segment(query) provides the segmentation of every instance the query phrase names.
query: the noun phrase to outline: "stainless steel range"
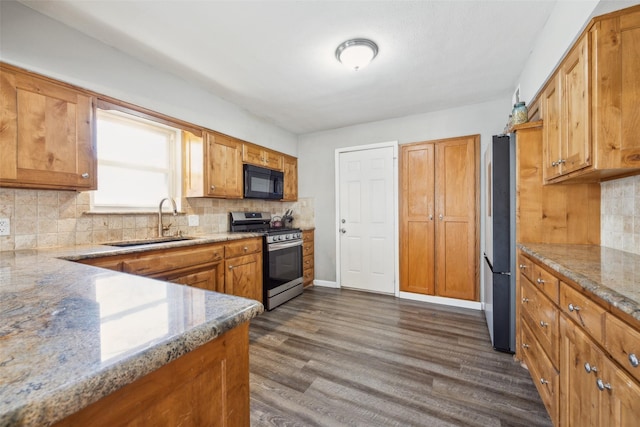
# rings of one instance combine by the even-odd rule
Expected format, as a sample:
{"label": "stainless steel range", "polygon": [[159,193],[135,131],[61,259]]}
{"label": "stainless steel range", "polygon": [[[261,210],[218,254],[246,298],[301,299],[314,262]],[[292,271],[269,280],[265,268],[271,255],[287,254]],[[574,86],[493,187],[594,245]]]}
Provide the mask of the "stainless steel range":
{"label": "stainless steel range", "polygon": [[232,232],[260,232],[264,234],[263,243],[263,303],[266,309],[270,310],[303,293],[302,248],[302,234],[300,229],[281,227],[275,228],[271,227],[271,214],[263,212],[230,212],[230,227]]}

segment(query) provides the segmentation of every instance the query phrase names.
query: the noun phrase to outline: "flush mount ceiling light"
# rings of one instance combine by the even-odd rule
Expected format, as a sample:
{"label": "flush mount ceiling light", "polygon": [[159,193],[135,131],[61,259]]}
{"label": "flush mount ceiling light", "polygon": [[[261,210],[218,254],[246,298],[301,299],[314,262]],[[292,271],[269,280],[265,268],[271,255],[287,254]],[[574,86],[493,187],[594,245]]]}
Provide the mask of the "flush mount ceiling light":
{"label": "flush mount ceiling light", "polygon": [[337,47],[335,54],[337,60],[347,67],[356,71],[366,66],[374,59],[378,52],[378,46],[373,41],[366,39],[352,39],[344,42]]}

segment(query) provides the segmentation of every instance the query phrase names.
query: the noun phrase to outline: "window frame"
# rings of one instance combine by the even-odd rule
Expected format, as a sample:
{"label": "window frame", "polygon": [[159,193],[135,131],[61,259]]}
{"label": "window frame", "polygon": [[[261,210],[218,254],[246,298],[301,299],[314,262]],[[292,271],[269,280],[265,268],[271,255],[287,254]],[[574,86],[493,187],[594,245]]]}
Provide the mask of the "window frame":
{"label": "window frame", "polygon": [[[182,127],[175,126],[172,122],[154,117],[128,108],[106,102],[99,102],[95,111],[97,162],[97,173],[99,178],[99,169],[101,165],[110,165],[133,169],[131,162],[125,161],[101,160],[98,142],[98,124],[101,115],[106,115],[109,119],[126,123],[143,128],[154,128],[158,131],[167,135],[169,139],[168,144],[169,163],[166,168],[144,166],[141,170],[167,172],[168,186],[168,193],[165,197],[171,197],[175,200],[178,210],[182,209],[180,205],[182,193],[182,161],[181,157],[182,135]],[[96,191],[99,191],[100,184],[98,181],[98,190],[90,192],[90,213],[151,213],[157,212],[156,206],[128,205],[121,204],[113,205],[96,205],[95,200]]]}

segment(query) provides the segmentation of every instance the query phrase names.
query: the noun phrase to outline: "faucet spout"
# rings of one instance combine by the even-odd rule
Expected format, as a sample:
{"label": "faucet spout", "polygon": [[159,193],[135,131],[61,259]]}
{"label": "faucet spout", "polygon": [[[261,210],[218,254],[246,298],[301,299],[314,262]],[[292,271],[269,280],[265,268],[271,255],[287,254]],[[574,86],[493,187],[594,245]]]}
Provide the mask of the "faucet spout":
{"label": "faucet spout", "polygon": [[174,199],[170,197],[168,197],[161,200],[159,204],[158,217],[158,237],[164,237],[164,231],[168,230],[171,224],[167,226],[163,226],[162,213],[162,209],[164,201],[168,201],[172,204],[173,212],[173,216],[177,216],[177,206]]}

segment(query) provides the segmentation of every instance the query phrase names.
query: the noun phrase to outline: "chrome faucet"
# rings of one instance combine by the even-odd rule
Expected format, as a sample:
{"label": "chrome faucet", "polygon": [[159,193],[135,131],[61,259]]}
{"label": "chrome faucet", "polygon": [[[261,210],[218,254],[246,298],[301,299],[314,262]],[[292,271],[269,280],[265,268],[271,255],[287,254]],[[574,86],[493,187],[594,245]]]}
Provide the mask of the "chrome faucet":
{"label": "chrome faucet", "polygon": [[158,237],[163,237],[165,231],[169,230],[171,223],[166,226],[167,227],[163,226],[162,217],[162,209],[163,203],[167,200],[171,202],[173,210],[173,216],[176,216],[178,214],[177,210],[177,206],[173,198],[168,197],[161,200],[159,205],[158,218]]}

